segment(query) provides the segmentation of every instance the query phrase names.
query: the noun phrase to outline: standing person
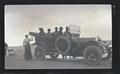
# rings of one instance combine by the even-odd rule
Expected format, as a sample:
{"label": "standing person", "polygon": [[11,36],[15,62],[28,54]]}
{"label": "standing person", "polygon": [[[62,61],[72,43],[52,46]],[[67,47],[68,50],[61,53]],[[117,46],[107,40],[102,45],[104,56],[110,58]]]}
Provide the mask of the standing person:
{"label": "standing person", "polygon": [[23,44],[25,49],[24,58],[27,60],[31,60],[32,59],[32,55],[31,50],[30,41],[34,41],[33,40],[32,36],[31,39],[27,36],[29,35],[25,35],[25,40],[24,38]]}
{"label": "standing person", "polygon": [[64,36],[68,37],[69,38],[73,37],[72,36],[72,34],[70,32],[68,27],[66,27],[66,31],[64,32]]}

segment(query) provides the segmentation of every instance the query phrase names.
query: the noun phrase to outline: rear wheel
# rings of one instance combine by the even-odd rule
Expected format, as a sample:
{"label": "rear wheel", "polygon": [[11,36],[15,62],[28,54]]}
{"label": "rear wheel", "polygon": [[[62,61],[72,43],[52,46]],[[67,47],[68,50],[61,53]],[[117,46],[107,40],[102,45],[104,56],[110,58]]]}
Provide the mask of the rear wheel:
{"label": "rear wheel", "polygon": [[89,45],[88,48],[87,46],[83,52],[83,55],[85,63],[89,64],[90,65],[96,65],[100,63],[102,58],[102,52],[100,48],[100,47],[93,45]]}
{"label": "rear wheel", "polygon": [[35,58],[40,60],[44,60],[45,59],[45,55],[44,48],[43,46],[37,46],[34,53],[35,54]]}

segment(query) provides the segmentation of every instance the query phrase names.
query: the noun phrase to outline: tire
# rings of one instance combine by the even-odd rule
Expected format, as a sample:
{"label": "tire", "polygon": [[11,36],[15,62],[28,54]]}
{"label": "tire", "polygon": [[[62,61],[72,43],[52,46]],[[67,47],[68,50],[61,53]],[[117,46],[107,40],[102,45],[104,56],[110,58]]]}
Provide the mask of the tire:
{"label": "tire", "polygon": [[89,46],[85,48],[83,52],[84,62],[90,65],[96,65],[100,63],[102,59],[102,52],[100,48],[100,47],[93,45],[89,45]]}
{"label": "tire", "polygon": [[44,47],[39,45],[39,46],[36,47],[34,54],[35,58],[39,60],[44,60],[45,58],[45,54]]}
{"label": "tire", "polygon": [[71,47],[71,40],[69,38],[62,36],[60,36],[60,37],[56,39],[55,43],[55,47],[58,52],[62,54],[65,54],[70,51]]}

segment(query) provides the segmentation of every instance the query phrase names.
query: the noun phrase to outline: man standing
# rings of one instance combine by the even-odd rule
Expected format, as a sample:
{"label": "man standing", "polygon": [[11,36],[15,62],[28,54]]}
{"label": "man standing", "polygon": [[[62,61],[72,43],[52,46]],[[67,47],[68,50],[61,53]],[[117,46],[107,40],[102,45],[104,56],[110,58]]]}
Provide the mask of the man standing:
{"label": "man standing", "polygon": [[32,55],[31,50],[30,41],[34,41],[33,40],[32,36],[30,40],[30,38],[28,38],[28,35],[25,35],[25,40],[24,38],[23,44],[25,49],[24,58],[27,60],[31,60],[32,59]]}

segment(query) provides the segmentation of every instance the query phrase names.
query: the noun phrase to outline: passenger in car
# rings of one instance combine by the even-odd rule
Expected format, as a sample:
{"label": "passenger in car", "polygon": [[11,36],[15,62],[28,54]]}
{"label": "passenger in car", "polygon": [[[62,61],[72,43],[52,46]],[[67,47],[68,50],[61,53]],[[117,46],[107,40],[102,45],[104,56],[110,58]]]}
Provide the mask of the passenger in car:
{"label": "passenger in car", "polygon": [[64,36],[68,37],[69,38],[73,37],[72,36],[72,34],[70,32],[68,27],[66,27],[66,31],[64,32]]}
{"label": "passenger in car", "polygon": [[49,28],[46,30],[48,31],[46,35],[47,38],[52,38],[52,36],[51,29]]}
{"label": "passenger in car", "polygon": [[63,32],[63,27],[60,27],[58,33],[59,36],[62,36],[63,34],[62,30]]}
{"label": "passenger in car", "polygon": [[58,38],[59,34],[58,36],[58,27],[55,27],[55,30],[52,34],[52,35],[55,39]]}

